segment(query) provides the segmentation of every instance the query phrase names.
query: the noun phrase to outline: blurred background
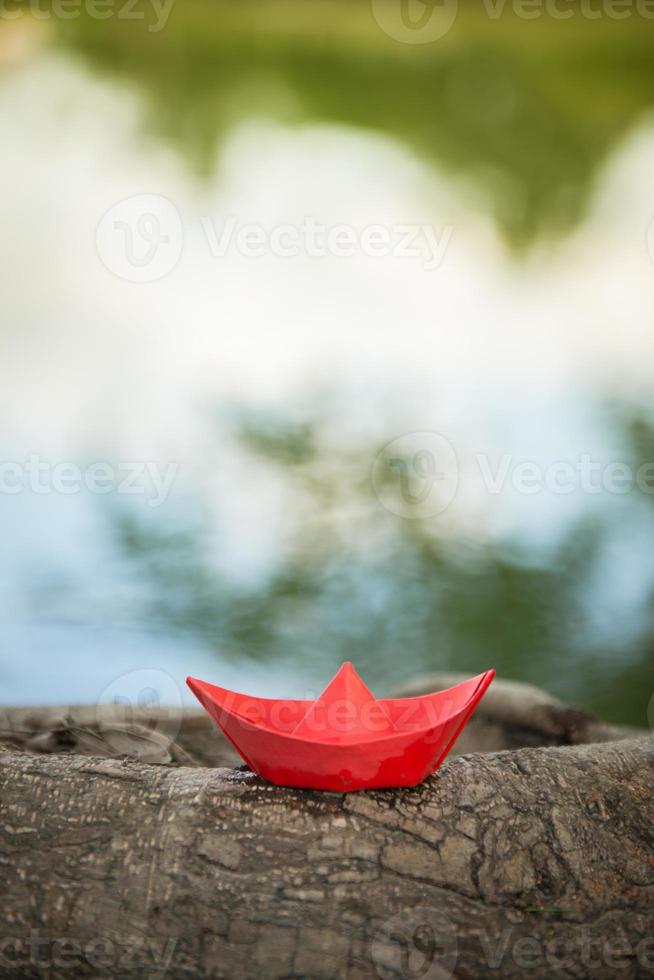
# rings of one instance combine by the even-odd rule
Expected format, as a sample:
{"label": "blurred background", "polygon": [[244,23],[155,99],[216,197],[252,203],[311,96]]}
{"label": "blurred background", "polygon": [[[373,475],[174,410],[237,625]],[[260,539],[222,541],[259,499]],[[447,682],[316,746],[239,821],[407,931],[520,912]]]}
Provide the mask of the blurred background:
{"label": "blurred background", "polygon": [[321,689],[342,661],[349,658],[379,694],[426,672],[496,669],[504,677],[527,680],[616,720],[644,726],[654,681],[654,26],[634,9],[622,19],[569,4],[570,16],[525,18],[508,4],[424,7],[421,0],[105,0],[5,3],[0,16],[1,237],[0,480],[0,702],[9,704],[72,703],[145,697],[181,703],[186,673],[251,693],[298,696]]}

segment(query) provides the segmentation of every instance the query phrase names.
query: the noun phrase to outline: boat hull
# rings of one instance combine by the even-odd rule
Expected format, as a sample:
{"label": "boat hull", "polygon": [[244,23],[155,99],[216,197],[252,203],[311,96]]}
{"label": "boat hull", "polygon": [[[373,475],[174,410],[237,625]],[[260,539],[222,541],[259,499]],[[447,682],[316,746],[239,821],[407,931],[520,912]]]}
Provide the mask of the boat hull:
{"label": "boat hull", "polygon": [[[422,698],[382,700],[378,702],[393,719],[395,730],[377,737],[373,731],[362,735],[339,735],[330,730],[300,737],[293,734],[295,716],[299,717],[312,702],[287,701],[250,698],[189,678],[187,682],[205,708],[251,769],[274,785],[341,792],[358,790],[415,786],[436,770],[443,762],[492,680],[495,672],[489,671],[455,688]],[[284,719],[285,730],[272,730],[271,719]]]}

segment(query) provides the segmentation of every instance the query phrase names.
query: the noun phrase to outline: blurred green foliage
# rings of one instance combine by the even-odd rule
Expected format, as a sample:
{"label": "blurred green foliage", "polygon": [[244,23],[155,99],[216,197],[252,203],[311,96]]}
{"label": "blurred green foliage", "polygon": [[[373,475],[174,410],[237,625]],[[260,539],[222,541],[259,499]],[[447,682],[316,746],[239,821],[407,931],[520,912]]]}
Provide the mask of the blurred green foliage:
{"label": "blurred green foliage", "polygon": [[199,174],[211,171],[217,151],[232,126],[246,118],[273,118],[289,125],[322,122],[360,127],[397,139],[426,160],[463,180],[484,197],[508,240],[516,247],[570,229],[584,214],[598,169],[619,140],[654,101],[654,28],[636,15],[626,19],[518,19],[507,6],[500,20],[489,19],[482,4],[462,3],[453,29],[440,41],[423,45],[406,45],[389,38],[377,25],[369,2],[340,0],[186,0],[174,4],[166,25],[156,32],[152,4],[138,0],[145,20],[81,18],[57,22],[59,43],[84,56],[88,63],[137,87],[147,98],[146,128],[178,145]]}

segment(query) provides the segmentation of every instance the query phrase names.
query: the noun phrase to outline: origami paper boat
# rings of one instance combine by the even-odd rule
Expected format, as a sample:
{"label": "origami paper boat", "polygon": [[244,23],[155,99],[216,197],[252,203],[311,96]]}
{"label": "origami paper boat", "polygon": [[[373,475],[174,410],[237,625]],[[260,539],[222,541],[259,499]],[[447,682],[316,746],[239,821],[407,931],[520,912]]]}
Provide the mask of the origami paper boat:
{"label": "origami paper boat", "polygon": [[417,785],[441,765],[493,679],[495,671],[489,670],[451,688],[421,697],[376,699],[350,663],[344,663],[317,700],[284,700],[254,697],[237,693],[188,676],[187,684],[251,769],[273,784],[311,789],[341,791]]}

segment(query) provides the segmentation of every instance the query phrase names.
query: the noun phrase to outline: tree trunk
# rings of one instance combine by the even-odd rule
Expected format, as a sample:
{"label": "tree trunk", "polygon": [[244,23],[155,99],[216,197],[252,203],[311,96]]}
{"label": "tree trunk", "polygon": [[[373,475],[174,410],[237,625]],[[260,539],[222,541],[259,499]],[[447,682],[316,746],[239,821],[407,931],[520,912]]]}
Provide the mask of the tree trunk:
{"label": "tree trunk", "polygon": [[[163,721],[154,716],[155,730],[115,721],[115,709],[81,709],[55,727],[52,713],[14,709],[4,713],[5,750],[0,752],[0,977],[15,977],[293,977],[402,978],[420,980],[450,977],[654,977],[654,746],[648,737],[584,745],[534,748],[454,758],[417,789],[338,794],[274,788],[247,771],[179,765],[209,751],[204,720],[166,715],[166,724],[178,727],[185,749],[171,748],[167,765],[78,754],[31,755],[25,748],[68,749],[62,731],[82,732],[93,743],[71,746],[85,751],[104,743],[107,756],[134,738],[155,753],[164,744]],[[48,728],[59,733],[48,747]]]}

